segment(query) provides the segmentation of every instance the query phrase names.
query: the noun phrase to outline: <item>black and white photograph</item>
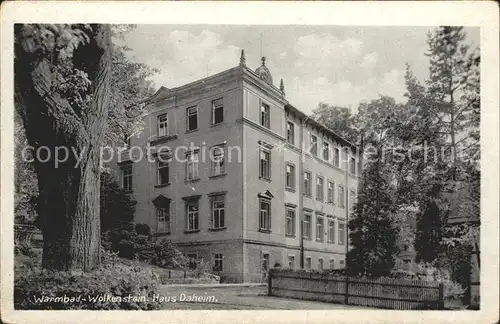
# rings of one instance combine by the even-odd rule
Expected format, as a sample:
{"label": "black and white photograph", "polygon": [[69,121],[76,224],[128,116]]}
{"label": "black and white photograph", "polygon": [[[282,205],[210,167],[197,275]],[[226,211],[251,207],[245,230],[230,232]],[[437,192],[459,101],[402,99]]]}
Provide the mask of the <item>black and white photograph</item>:
{"label": "black and white photograph", "polygon": [[[496,321],[498,310],[498,41],[487,43],[484,36],[498,33],[498,12],[487,20],[473,20],[496,5],[478,6],[468,23],[421,22],[368,24],[359,17],[337,23],[304,11],[302,19],[286,19],[281,23],[266,19],[278,15],[281,8],[300,15],[293,3],[243,3],[239,6],[212,2],[213,17],[168,20],[154,13],[156,6],[126,5],[121,10],[138,11],[138,18],[106,17],[101,11],[93,21],[75,8],[61,6],[61,10],[77,18],[32,20],[2,16],[2,35],[2,71],[2,93],[2,313],[17,313],[92,310],[96,320],[103,311],[161,311],[160,321],[167,321],[173,310],[205,311],[273,311],[268,320],[278,319],[282,311],[324,312],[318,320],[288,314],[290,322],[330,322],[343,310],[362,318],[366,310],[391,319],[390,310],[419,311],[418,318],[437,313],[446,321]],[[233,312],[233,322],[252,323],[266,320],[266,315],[243,316]],[[243,18],[225,23],[216,19],[232,13]],[[163,9],[172,18],[177,5],[167,3]],[[207,322],[207,317],[185,317],[183,322]],[[254,23],[245,18],[245,4],[257,18]],[[119,312],[123,321],[130,321],[135,312]],[[123,4],[108,2],[110,15]],[[346,14],[355,15],[355,7],[346,7]],[[185,4],[195,14],[197,4]]]}

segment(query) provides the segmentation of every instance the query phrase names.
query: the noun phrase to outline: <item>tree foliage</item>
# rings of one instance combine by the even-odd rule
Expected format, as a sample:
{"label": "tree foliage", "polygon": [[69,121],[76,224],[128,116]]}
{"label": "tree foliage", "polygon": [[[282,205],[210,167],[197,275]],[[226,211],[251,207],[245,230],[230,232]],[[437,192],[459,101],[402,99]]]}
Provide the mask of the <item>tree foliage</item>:
{"label": "tree foliage", "polygon": [[355,115],[352,114],[350,109],[345,107],[336,106],[332,106],[325,103],[321,102],[315,110],[313,110],[313,118],[317,121],[323,124],[333,130],[341,136],[346,139],[352,143],[358,143],[359,139],[359,133],[357,129],[357,121]]}
{"label": "tree foliage", "polygon": [[363,177],[360,185],[357,202],[354,207],[353,217],[349,222],[350,243],[354,247],[347,253],[347,270],[352,275],[366,275],[377,277],[388,275],[395,264],[395,257],[399,250],[396,243],[397,239],[397,230],[394,226],[394,222],[391,216],[393,211],[392,189],[383,170],[384,166],[379,159],[369,163],[363,173]]}
{"label": "tree foliage", "polygon": [[132,222],[135,210],[136,202],[133,198],[123,190],[110,173],[104,172],[101,174],[100,207],[100,211],[101,229],[103,232],[118,226],[123,223]]}
{"label": "tree foliage", "polygon": [[441,231],[442,227],[440,210],[435,200],[429,199],[424,204],[417,216],[417,227],[415,243],[415,247],[417,252],[416,257],[417,262],[421,262],[430,263],[435,261],[441,250],[441,244],[442,236]]}

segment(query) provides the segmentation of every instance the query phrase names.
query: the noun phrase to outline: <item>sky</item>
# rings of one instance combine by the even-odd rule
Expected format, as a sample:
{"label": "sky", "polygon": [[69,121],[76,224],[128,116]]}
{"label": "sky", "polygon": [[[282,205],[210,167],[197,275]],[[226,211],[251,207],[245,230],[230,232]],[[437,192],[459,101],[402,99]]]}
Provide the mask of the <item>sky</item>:
{"label": "sky", "polygon": [[[251,25],[247,26],[231,25],[139,25],[125,37],[126,44],[132,49],[130,54],[137,60],[161,71],[152,78],[156,89],[162,86],[173,88],[237,66],[239,62],[241,49],[245,50],[247,66],[254,70],[261,64],[261,57],[266,56],[266,65],[272,74],[274,85],[278,87],[281,77],[284,82],[286,97],[291,104],[308,114],[322,102],[334,105],[350,107],[355,113],[360,102],[376,99],[381,95],[391,96],[399,102],[404,102],[404,75],[406,62],[410,64],[415,75],[422,81],[428,76],[429,61],[425,54],[427,50],[427,34],[433,27],[406,27],[401,26],[381,27],[319,26],[296,25],[278,26]],[[474,47],[479,45],[479,28],[466,28],[467,40]]]}

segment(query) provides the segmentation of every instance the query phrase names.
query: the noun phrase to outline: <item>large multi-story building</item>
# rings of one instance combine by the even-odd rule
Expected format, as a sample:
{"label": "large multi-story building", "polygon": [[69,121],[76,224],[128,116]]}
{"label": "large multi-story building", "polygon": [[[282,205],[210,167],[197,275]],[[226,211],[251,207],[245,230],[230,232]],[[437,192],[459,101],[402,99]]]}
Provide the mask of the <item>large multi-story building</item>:
{"label": "large multi-story building", "polygon": [[[122,186],[131,191],[137,202],[135,221],[148,224],[156,237],[168,237],[189,256],[210,263],[213,271],[231,280],[241,282],[254,282],[262,280],[268,268],[278,264],[284,267],[321,269],[343,267],[347,241],[346,201],[353,201],[357,188],[360,161],[357,147],[306,115],[287,101],[282,80],[279,88],[273,85],[272,76],[262,57],[262,65],[254,71],[247,68],[243,50],[239,65],[223,72],[173,89],[162,87],[148,100],[150,114],[145,117],[145,127],[140,136],[131,138],[130,150],[122,153],[119,163]],[[136,159],[147,146],[152,158]]]}

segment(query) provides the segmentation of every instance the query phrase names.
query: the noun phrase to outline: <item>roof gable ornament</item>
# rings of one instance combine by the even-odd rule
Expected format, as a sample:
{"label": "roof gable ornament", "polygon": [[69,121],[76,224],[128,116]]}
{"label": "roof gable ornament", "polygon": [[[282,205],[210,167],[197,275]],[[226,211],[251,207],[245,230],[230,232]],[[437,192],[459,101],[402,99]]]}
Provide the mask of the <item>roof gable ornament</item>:
{"label": "roof gable ornament", "polygon": [[255,72],[258,76],[261,79],[267,83],[272,85],[273,83],[272,76],[269,70],[265,65],[265,62],[266,58],[264,57],[262,57],[262,65],[255,70]]}
{"label": "roof gable ornament", "polygon": [[243,66],[247,63],[246,62],[245,53],[243,49],[241,51],[240,61],[240,65]]}
{"label": "roof gable ornament", "polygon": [[283,80],[283,78],[281,78],[280,83],[280,91],[281,91],[284,96],[285,94],[285,90]]}

